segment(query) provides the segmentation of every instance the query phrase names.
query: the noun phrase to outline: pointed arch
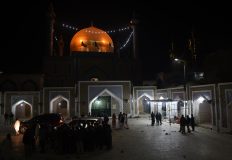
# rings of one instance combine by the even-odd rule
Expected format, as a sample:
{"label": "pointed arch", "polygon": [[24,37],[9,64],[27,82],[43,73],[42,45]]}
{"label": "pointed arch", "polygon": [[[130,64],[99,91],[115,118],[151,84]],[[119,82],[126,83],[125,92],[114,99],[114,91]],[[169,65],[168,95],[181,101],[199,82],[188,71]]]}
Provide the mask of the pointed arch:
{"label": "pointed arch", "polygon": [[[20,100],[14,104],[13,105],[11,109],[12,113],[14,114],[15,118],[24,119],[28,119],[32,117],[33,115],[33,109],[32,105],[28,102],[22,99],[23,100]],[[17,110],[18,107],[24,107],[20,109],[22,110],[21,111],[22,111],[20,115],[20,111],[19,114]],[[21,104],[26,104],[22,106],[21,105]],[[27,113],[28,112],[30,113]]]}
{"label": "pointed arch", "polygon": [[[68,99],[61,95],[59,95],[57,96],[50,101],[49,109],[49,113],[56,113],[57,111],[57,107],[55,111],[54,107],[55,108],[54,104],[55,105],[54,103],[58,100],[60,99],[59,103],[63,100],[67,103],[67,107],[65,112],[64,110],[64,113],[61,114],[65,114],[62,116],[67,117],[71,116],[70,115],[70,103]],[[65,113],[66,112],[66,115]]]}
{"label": "pointed arch", "polygon": [[[137,107],[136,105],[137,109],[137,112],[138,116],[140,112],[139,111],[139,105],[140,107],[139,102],[142,97],[147,97],[150,99],[148,100],[153,100],[153,97],[146,93],[143,93],[142,95],[137,98]],[[150,109],[151,112],[152,108],[152,106]],[[154,109],[154,106],[153,107]]]}
{"label": "pointed arch", "polygon": [[120,110],[119,108],[120,112],[123,112],[123,100],[118,97],[107,89],[105,89],[98,94],[91,100],[89,101],[88,112],[90,112],[91,115],[91,108],[94,101],[100,96],[105,94],[105,93],[109,95],[115,99],[116,99],[116,100],[120,105]]}

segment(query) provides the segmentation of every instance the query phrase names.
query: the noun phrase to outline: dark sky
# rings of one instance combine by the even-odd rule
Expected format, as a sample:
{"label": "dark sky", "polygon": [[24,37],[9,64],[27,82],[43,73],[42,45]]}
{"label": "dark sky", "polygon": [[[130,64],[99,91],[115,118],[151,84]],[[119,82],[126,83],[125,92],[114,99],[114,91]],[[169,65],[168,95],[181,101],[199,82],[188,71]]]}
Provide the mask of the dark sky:
{"label": "dark sky", "polygon": [[[166,1],[158,2],[154,1],[131,3],[134,1],[111,1],[78,1],[60,0],[53,3],[56,14],[56,25],[59,26],[63,23],[69,24],[80,28],[89,27],[92,21],[96,27],[108,30],[121,27],[128,24],[134,12],[136,17],[139,21],[138,28],[138,42],[139,56],[143,65],[144,75],[144,79],[153,79],[157,72],[170,70],[169,50],[171,41],[174,41],[174,45],[176,50],[179,54],[183,54],[186,50],[186,44],[191,32],[192,28],[194,28],[197,40],[197,46],[199,57],[205,58],[203,56],[220,49],[232,49],[232,15],[230,9],[227,8],[228,4],[220,2],[222,4],[212,2],[203,4],[194,2],[180,3]],[[46,1],[29,2],[20,2],[4,4],[6,11],[1,11],[1,35],[2,37],[0,70],[7,72],[18,72],[20,73],[41,72],[42,64],[42,58],[47,52],[47,25],[46,12],[49,3]],[[75,32],[66,30],[63,34],[68,33],[72,35]]]}

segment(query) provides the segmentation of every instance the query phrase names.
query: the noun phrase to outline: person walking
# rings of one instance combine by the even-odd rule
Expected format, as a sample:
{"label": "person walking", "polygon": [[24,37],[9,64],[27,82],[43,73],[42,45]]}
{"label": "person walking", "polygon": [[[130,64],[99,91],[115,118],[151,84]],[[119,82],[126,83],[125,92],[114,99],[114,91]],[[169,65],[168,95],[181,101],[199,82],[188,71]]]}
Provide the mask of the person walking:
{"label": "person walking", "polygon": [[192,113],[191,115],[190,122],[192,130],[193,132],[195,129],[195,119]]}
{"label": "person walking", "polygon": [[113,113],[112,118],[112,128],[115,129],[116,127],[116,115],[117,114]]}
{"label": "person walking", "polygon": [[191,132],[190,129],[189,125],[190,127],[190,118],[188,114],[186,117],[186,124],[188,132],[189,134]]}
{"label": "person walking", "polygon": [[162,125],[162,116],[160,112],[158,114],[159,124]]}
{"label": "person walking", "polygon": [[154,126],[155,120],[155,115],[152,111],[151,116],[151,126]]}
{"label": "person walking", "polygon": [[180,131],[178,132],[182,132],[180,133],[185,134],[185,130],[186,120],[183,114],[180,119]]}
{"label": "person walking", "polygon": [[118,116],[118,122],[119,128],[122,128],[122,125],[121,120],[123,116],[122,112],[120,112]]}
{"label": "person walking", "polygon": [[124,113],[124,128],[129,129],[128,124],[128,118],[126,113]]}

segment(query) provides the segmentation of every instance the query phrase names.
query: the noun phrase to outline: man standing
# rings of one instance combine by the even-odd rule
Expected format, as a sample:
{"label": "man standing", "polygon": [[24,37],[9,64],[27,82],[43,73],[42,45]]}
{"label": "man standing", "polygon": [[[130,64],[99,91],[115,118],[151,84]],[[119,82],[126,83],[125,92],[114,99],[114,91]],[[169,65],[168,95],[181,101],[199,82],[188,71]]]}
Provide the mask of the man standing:
{"label": "man standing", "polygon": [[193,132],[195,129],[195,117],[194,119],[193,114],[191,114],[190,122],[192,129]]}
{"label": "man standing", "polygon": [[180,133],[185,134],[185,130],[186,120],[183,114],[180,119],[180,131],[178,132],[182,132]]}
{"label": "man standing", "polygon": [[151,126],[154,126],[155,120],[155,115],[152,111],[151,116],[151,123],[152,121]]}

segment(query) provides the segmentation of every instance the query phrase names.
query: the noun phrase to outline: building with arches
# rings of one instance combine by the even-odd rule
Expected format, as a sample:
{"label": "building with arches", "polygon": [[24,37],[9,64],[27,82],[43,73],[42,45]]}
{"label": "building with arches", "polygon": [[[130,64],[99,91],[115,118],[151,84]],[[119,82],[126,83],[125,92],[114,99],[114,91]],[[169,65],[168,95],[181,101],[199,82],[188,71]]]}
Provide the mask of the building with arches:
{"label": "building with arches", "polygon": [[[117,51],[118,49],[114,44],[113,40],[104,30],[91,26],[80,30],[74,35],[70,41],[70,53],[65,53],[61,50],[56,55],[52,50],[43,60],[43,74],[31,75],[11,75],[3,74],[0,78],[0,104],[1,106],[0,111],[1,115],[12,112],[16,118],[23,119],[29,119],[36,115],[44,113],[61,113],[66,119],[75,116],[84,116],[90,114],[93,116],[101,116],[104,114],[111,116],[114,112],[117,116],[121,112],[127,113],[129,117],[148,116],[152,111],[156,113],[160,112],[163,118],[170,120],[180,116],[193,114],[196,118],[196,123],[206,126],[215,130],[232,130],[232,111],[231,107],[232,97],[232,83],[227,83],[200,85],[190,85],[159,89],[155,86],[142,86],[141,69],[135,43],[133,43],[133,51],[129,52],[127,57],[121,57]],[[135,25],[132,24],[133,42],[136,42],[136,38]],[[59,49],[63,49],[63,43],[61,40],[60,45]]]}

